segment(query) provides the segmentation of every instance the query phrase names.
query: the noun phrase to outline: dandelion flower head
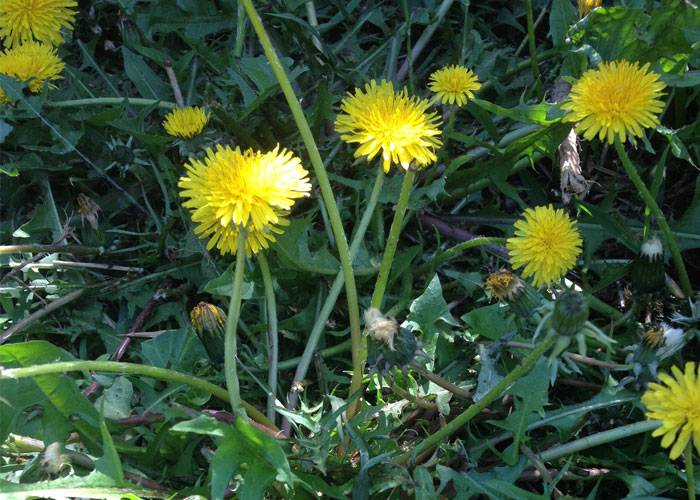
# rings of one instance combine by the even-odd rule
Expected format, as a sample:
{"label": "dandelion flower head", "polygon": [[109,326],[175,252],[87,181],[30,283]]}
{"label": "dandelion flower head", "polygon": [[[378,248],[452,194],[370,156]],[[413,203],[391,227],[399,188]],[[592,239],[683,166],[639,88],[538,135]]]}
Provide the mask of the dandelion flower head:
{"label": "dandelion flower head", "polygon": [[210,119],[210,114],[200,107],[188,107],[181,109],[177,108],[168,113],[163,121],[163,125],[167,133],[172,136],[185,139],[189,139],[200,134]]}
{"label": "dandelion flower head", "polygon": [[581,253],[582,240],[572,220],[560,209],[556,210],[550,205],[526,209],[524,213],[525,220],[515,222],[515,236],[508,239],[506,245],[510,253],[510,262],[514,269],[524,267],[523,278],[534,276],[533,282],[536,287],[559,279],[575,265],[577,256]]}
{"label": "dandelion flower head", "polygon": [[584,138],[591,141],[597,134],[600,140],[607,140],[611,145],[617,135],[625,143],[628,134],[634,143],[634,137],[641,137],[643,128],[655,127],[659,124],[658,115],[664,108],[664,103],[660,100],[665,84],[659,81],[660,75],[652,71],[648,71],[649,62],[640,68],[637,62],[632,64],[625,60],[598,64],[598,70],[588,70],[572,88],[569,100],[562,105],[562,109],[573,111],[563,117],[564,121],[577,122],[576,132],[583,132]]}
{"label": "dandelion flower head", "polygon": [[355,157],[366,156],[369,161],[381,151],[384,172],[388,172],[392,163],[399,164],[407,171],[412,161],[421,166],[425,166],[437,160],[433,149],[440,147],[442,143],[438,137],[442,132],[436,128],[441,124],[437,113],[428,113],[429,102],[415,97],[409,98],[406,89],[399,93],[395,93],[391,82],[382,81],[379,85],[373,79],[370,84],[365,84],[365,91],[357,88],[354,96],[350,94],[341,104],[342,113],[335,120],[335,130],[341,134],[341,139],[348,143],[358,143],[360,147],[354,152]]}
{"label": "dandelion flower head", "polygon": [[[22,82],[30,80],[28,86],[30,91],[36,93],[40,92],[46,80],[50,81],[62,78],[60,74],[65,65],[58,56],[55,48],[35,42],[28,42],[0,53],[0,74],[4,74]],[[0,102],[7,102],[9,98],[0,90]],[[51,89],[55,86],[50,84]]]}
{"label": "dandelion flower head", "polygon": [[687,445],[691,437],[696,450],[700,453],[700,378],[696,373],[696,365],[692,362],[687,362],[683,373],[676,365],[672,367],[673,376],[663,373],[659,373],[659,379],[664,385],[653,383],[649,383],[649,389],[640,399],[647,409],[646,414],[649,419],[662,420],[662,426],[653,431],[652,436],[657,437],[662,435],[661,447],[668,448],[674,442],[669,454],[672,460],[678,458]]}
{"label": "dandelion flower head", "polygon": [[477,76],[470,70],[465,67],[453,65],[439,70],[433,73],[430,77],[429,89],[436,94],[436,99],[444,103],[452,104],[456,103],[458,107],[466,104],[468,100],[474,98],[474,92],[480,89],[481,85],[477,80]]}
{"label": "dandelion flower head", "polygon": [[187,176],[180,178],[179,185],[182,198],[189,198],[183,205],[192,211],[192,220],[200,224],[194,229],[200,238],[211,237],[206,249],[216,247],[223,253],[236,253],[238,240],[242,230],[247,227],[246,251],[247,255],[268,247],[270,241],[275,241],[274,234],[283,232],[278,226],[288,225],[288,221],[283,217],[291,208],[297,198],[308,196],[311,189],[307,171],[303,168],[299,159],[285,149],[279,152],[279,146],[270,152],[264,153],[247,150],[243,152],[218,145],[215,151],[207,147],[205,160],[192,159],[186,166]]}
{"label": "dandelion flower head", "polygon": [[62,28],[73,30],[72,24],[75,20],[76,13],[74,9],[77,5],[76,0],[1,0],[0,5],[0,36],[3,40],[6,47],[12,47],[18,44],[33,40],[53,45],[59,45],[64,42],[61,33]]}

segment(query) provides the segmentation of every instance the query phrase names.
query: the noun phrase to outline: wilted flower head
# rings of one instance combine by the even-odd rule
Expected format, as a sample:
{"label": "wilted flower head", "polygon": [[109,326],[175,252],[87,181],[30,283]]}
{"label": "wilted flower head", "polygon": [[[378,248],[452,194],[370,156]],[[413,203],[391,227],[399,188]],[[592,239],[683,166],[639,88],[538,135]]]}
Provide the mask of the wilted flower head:
{"label": "wilted flower head", "polygon": [[436,94],[436,99],[444,103],[452,104],[456,103],[458,107],[466,104],[468,100],[474,98],[474,92],[480,89],[481,86],[473,72],[465,67],[452,65],[452,66],[443,68],[433,73],[430,77],[429,89]]}
{"label": "wilted flower head", "polygon": [[214,305],[202,301],[195,306],[190,313],[190,320],[206,349],[211,360],[218,363],[222,362],[224,358],[224,348],[225,328],[227,316],[222,309]]}
{"label": "wilted flower head", "polygon": [[172,136],[181,138],[188,139],[200,134],[210,119],[210,114],[200,107],[186,107],[182,109],[177,108],[168,113],[163,121],[163,125],[167,133]]}
{"label": "wilted flower head", "polygon": [[366,90],[356,89],[355,95],[350,95],[341,102],[342,113],[335,120],[335,130],[341,134],[341,139],[348,143],[359,143],[358,147],[354,154],[355,157],[366,156],[369,161],[381,151],[384,171],[388,173],[391,163],[400,164],[407,171],[412,162],[423,167],[437,160],[433,150],[442,144],[438,137],[442,132],[436,128],[440,123],[437,113],[428,113],[429,102],[415,97],[409,98],[406,89],[399,93],[395,93],[391,82],[382,81],[379,85],[374,80],[364,86]]}
{"label": "wilted flower head", "polygon": [[77,199],[79,206],[79,212],[81,216],[81,220],[84,224],[86,220],[94,230],[98,230],[98,213],[101,209],[97,203],[86,195],[80,192]]}
{"label": "wilted flower head", "polygon": [[506,269],[502,269],[489,275],[485,280],[485,288],[491,292],[492,296],[508,303],[515,314],[522,317],[527,317],[531,316],[539,305],[539,297],[529,284],[525,283],[522,279],[512,272]]}
{"label": "wilted flower head", "polygon": [[602,0],[578,0],[578,6],[579,18],[581,19],[590,13],[594,9],[600,7],[602,4]]}
{"label": "wilted flower head", "polygon": [[649,390],[642,396],[641,401],[647,408],[647,419],[661,420],[663,425],[652,432],[653,437],[663,436],[660,446],[667,448],[673,444],[669,456],[673,460],[679,457],[692,437],[695,448],[700,454],[700,378],[696,373],[696,364],[692,362],[687,362],[683,373],[676,365],[672,367],[673,377],[663,373],[659,374],[659,379],[664,385],[653,383],[649,383]]}
{"label": "wilted flower head", "polygon": [[[50,81],[62,78],[60,74],[65,65],[58,56],[55,48],[35,42],[28,42],[14,48],[5,50],[0,56],[0,74],[8,75],[21,82],[30,81],[27,85],[30,91],[36,93],[40,92],[46,80]],[[5,102],[9,100],[0,88],[0,102]],[[56,87],[50,83],[49,88]]]}
{"label": "wilted flower head", "polygon": [[385,375],[389,374],[392,369],[397,368],[406,374],[408,365],[418,356],[427,357],[421,348],[422,344],[412,332],[410,328],[402,328],[393,317],[385,317],[377,308],[370,308],[364,312],[365,330],[367,334],[367,360],[370,372]]}
{"label": "wilted flower head", "polygon": [[533,282],[536,287],[557,280],[566,274],[575,265],[577,256],[581,253],[582,241],[574,224],[568,216],[560,209],[556,210],[551,205],[527,209],[524,213],[525,220],[515,222],[515,236],[507,240],[506,246],[510,252],[510,260],[514,270],[524,266],[523,279],[534,275]]}
{"label": "wilted flower head", "polygon": [[625,60],[598,64],[598,70],[588,70],[572,88],[569,100],[562,105],[562,109],[573,111],[563,117],[563,121],[578,122],[576,132],[583,132],[584,139],[591,140],[596,136],[612,144],[616,136],[624,143],[628,135],[634,143],[634,136],[641,137],[643,128],[655,127],[659,124],[658,115],[664,108],[664,103],[660,100],[665,84],[659,81],[660,75],[652,71],[648,71],[649,63],[639,68],[637,62],[632,64]]}
{"label": "wilted flower head", "polygon": [[69,30],[73,29],[72,24],[75,20],[77,2],[73,0],[1,0],[0,5],[0,35],[6,47],[12,47],[18,44],[34,40],[54,45],[63,43],[60,29],[65,28]]}
{"label": "wilted flower head", "polygon": [[216,247],[223,253],[236,253],[239,234],[247,227],[246,253],[250,255],[268,247],[268,242],[276,240],[272,233],[282,233],[278,226],[289,225],[283,216],[293,206],[295,199],[309,195],[311,188],[307,172],[301,165],[301,161],[286,150],[279,151],[279,146],[269,153],[264,153],[247,150],[243,152],[219,145],[215,151],[208,147],[206,151],[207,157],[202,161],[193,158],[186,166],[188,176],[180,178],[179,185],[182,198],[190,198],[183,205],[192,211],[192,220],[200,225],[194,230],[202,238],[211,236],[207,249]]}

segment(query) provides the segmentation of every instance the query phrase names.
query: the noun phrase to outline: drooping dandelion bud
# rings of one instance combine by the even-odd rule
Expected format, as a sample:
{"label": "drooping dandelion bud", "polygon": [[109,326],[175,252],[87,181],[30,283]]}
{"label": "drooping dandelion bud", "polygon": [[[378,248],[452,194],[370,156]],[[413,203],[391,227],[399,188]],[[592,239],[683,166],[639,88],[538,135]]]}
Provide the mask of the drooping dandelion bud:
{"label": "drooping dandelion bud", "polygon": [[532,287],[510,271],[505,269],[502,269],[490,275],[485,279],[485,287],[490,291],[492,295],[509,304],[512,311],[518,316],[525,318],[530,317],[534,311],[540,304],[540,298]]}
{"label": "drooping dandelion bud", "polygon": [[190,319],[211,360],[216,363],[220,363],[224,361],[224,346],[225,328],[227,317],[224,311],[218,307],[205,302],[199,302],[190,313]]}
{"label": "drooping dandelion bud", "polygon": [[367,360],[370,370],[370,374],[375,372],[384,375],[388,374],[392,368],[396,367],[405,373],[408,365],[417,355],[425,356],[425,353],[421,350],[422,344],[412,332],[410,328],[404,328],[399,326],[397,321],[392,317],[385,317],[377,308],[369,308],[365,313],[365,329],[367,336]]}

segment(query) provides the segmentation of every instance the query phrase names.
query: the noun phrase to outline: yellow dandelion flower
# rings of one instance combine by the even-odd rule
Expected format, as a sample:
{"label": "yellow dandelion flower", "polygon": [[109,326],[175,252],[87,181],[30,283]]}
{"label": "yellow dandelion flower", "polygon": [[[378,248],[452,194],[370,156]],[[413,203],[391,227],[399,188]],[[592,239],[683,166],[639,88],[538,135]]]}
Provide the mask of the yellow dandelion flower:
{"label": "yellow dandelion flower", "polygon": [[200,107],[188,107],[181,109],[178,108],[173,110],[166,115],[164,120],[163,125],[167,133],[172,136],[181,138],[188,139],[200,134],[210,119],[210,114]]}
{"label": "yellow dandelion flower", "polygon": [[[28,86],[29,90],[36,93],[42,90],[45,79],[50,81],[62,78],[60,74],[65,65],[58,56],[55,48],[35,42],[29,42],[0,53],[0,74],[5,74],[21,82],[29,81]],[[9,100],[0,88],[0,101],[5,102]],[[56,88],[51,83],[49,88]]]}
{"label": "yellow dandelion flower", "polygon": [[366,156],[369,161],[382,151],[383,169],[387,173],[392,163],[400,164],[407,171],[412,161],[423,167],[437,160],[433,150],[442,144],[438,137],[442,132],[436,128],[441,124],[437,113],[426,113],[430,102],[415,97],[409,98],[406,89],[399,93],[395,93],[391,82],[383,81],[378,85],[373,79],[370,84],[366,84],[364,93],[361,89],[356,89],[355,95],[350,94],[341,104],[341,108],[344,113],[339,115],[335,122],[335,130],[341,134],[341,139],[348,143],[360,143],[354,154],[355,157]]}
{"label": "yellow dandelion flower", "polygon": [[667,448],[675,441],[670,451],[670,459],[677,459],[685,448],[692,435],[694,447],[700,454],[700,378],[696,373],[695,363],[689,361],[685,366],[684,374],[676,365],[672,367],[673,377],[663,373],[659,374],[659,378],[665,385],[650,383],[648,391],[642,396],[641,401],[647,408],[646,414],[648,419],[662,420],[662,426],[653,431],[652,436],[656,437],[663,436],[660,446]]}
{"label": "yellow dandelion flower", "polygon": [[659,81],[660,75],[652,71],[648,72],[649,62],[640,68],[637,63],[632,64],[624,60],[598,64],[598,70],[588,70],[572,88],[569,100],[562,105],[562,109],[573,111],[563,117],[564,121],[577,122],[576,132],[584,131],[584,138],[591,141],[597,134],[600,140],[606,140],[612,144],[617,135],[625,143],[628,134],[634,143],[634,136],[642,137],[642,128],[656,127],[659,123],[658,116],[665,104],[660,100],[665,84]]}
{"label": "yellow dandelion flower", "polygon": [[194,231],[202,238],[211,237],[206,249],[216,247],[223,253],[236,253],[238,240],[242,228],[249,228],[246,243],[247,256],[268,247],[270,241],[275,241],[274,234],[283,232],[278,226],[287,226],[288,222],[283,216],[290,210],[297,198],[308,196],[311,189],[307,171],[301,166],[301,161],[286,150],[279,151],[279,146],[267,154],[250,150],[243,152],[219,145],[215,151],[207,147],[205,160],[192,159],[185,167],[189,176],[180,178],[181,197],[190,199],[183,204],[193,212],[192,220],[200,224]]}
{"label": "yellow dandelion flower", "polygon": [[506,246],[510,252],[510,263],[516,269],[524,266],[523,277],[534,276],[534,284],[537,288],[542,285],[559,279],[575,265],[577,256],[581,253],[582,241],[574,224],[568,216],[560,209],[556,210],[551,205],[527,209],[524,214],[525,219],[515,223],[515,236],[507,240]]}
{"label": "yellow dandelion flower", "polygon": [[578,4],[579,18],[581,19],[590,13],[594,9],[600,7],[602,4],[602,0],[578,0]]}
{"label": "yellow dandelion flower", "polygon": [[432,92],[436,93],[435,99],[445,103],[451,104],[456,103],[458,107],[466,104],[468,100],[474,98],[474,92],[480,89],[481,85],[477,80],[477,76],[470,70],[465,67],[453,65],[439,70],[433,73],[430,77],[431,81],[428,86]]}
{"label": "yellow dandelion flower", "polygon": [[1,0],[0,5],[0,36],[4,41],[5,47],[11,47],[29,41],[35,40],[53,45],[59,45],[64,42],[61,33],[62,28],[73,30],[71,23],[75,21],[77,2],[73,0]]}

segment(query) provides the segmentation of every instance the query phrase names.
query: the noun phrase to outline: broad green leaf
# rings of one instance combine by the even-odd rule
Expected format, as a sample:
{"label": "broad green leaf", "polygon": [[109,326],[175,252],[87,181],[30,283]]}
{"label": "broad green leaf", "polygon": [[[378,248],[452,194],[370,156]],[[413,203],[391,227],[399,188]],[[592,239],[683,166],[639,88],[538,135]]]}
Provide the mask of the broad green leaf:
{"label": "broad green leaf", "polygon": [[157,100],[172,100],[172,94],[171,90],[155,73],[143,60],[141,57],[129,50],[126,46],[122,46],[121,49],[124,61],[124,68],[126,73],[142,97]]}
{"label": "broad green leaf", "polygon": [[104,389],[103,393],[96,401],[95,405],[98,409],[102,409],[103,414],[105,418],[114,419],[125,418],[131,415],[131,401],[133,394],[133,387],[130,381],[126,377],[120,376],[115,378],[110,387]]}
{"label": "broad green leaf", "polygon": [[505,314],[506,308],[502,307],[500,303],[497,303],[475,309],[463,315],[461,319],[469,326],[471,332],[492,340],[496,340],[505,334],[509,332],[515,331],[516,328],[513,316]]}
{"label": "broad green leaf", "polygon": [[[74,422],[74,426],[81,435],[82,441],[92,453],[100,455],[101,441],[98,429],[100,416],[90,401],[82,395],[75,382],[69,375],[50,374],[33,377],[32,380],[45,395],[47,399],[58,411],[65,418]],[[66,352],[45,341],[33,341],[25,343],[0,345],[0,365],[8,368],[21,366],[25,367],[61,361],[72,361],[73,357]],[[2,381],[2,385],[8,384],[8,381]]]}

